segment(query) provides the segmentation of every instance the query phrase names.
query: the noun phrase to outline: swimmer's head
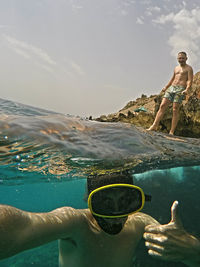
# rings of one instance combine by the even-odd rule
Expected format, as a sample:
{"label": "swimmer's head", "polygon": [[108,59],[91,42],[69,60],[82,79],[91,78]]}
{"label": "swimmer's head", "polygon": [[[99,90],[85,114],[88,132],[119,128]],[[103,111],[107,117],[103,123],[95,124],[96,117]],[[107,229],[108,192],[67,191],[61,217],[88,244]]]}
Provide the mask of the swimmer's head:
{"label": "swimmer's head", "polygon": [[124,172],[116,173],[101,175],[92,175],[87,178],[87,184],[88,196],[94,190],[100,187],[111,184],[117,184],[121,183],[125,184],[129,184],[133,185],[133,178],[130,172],[128,171],[122,171]]}
{"label": "swimmer's head", "polygon": [[[125,171],[127,172],[102,175],[94,176],[89,176],[87,180],[88,194],[88,195],[94,190],[103,186],[114,184],[126,184],[133,185],[133,178],[131,174],[127,171]],[[120,233],[128,217],[128,216],[121,218],[104,218],[97,216],[93,214],[93,215],[101,229],[105,232],[111,235],[114,235]],[[112,200],[118,197],[118,193],[114,195],[112,192],[110,195],[108,194]],[[102,208],[106,208],[104,199],[102,199]],[[114,205],[113,208],[114,210]]]}

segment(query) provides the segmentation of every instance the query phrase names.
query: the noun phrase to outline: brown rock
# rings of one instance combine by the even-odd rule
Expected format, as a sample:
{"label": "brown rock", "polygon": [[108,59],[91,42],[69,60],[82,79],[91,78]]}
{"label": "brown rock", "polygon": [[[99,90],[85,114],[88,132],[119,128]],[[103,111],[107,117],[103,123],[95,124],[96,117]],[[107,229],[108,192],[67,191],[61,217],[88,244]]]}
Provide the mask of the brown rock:
{"label": "brown rock", "polygon": [[[116,113],[107,115],[103,115],[95,120],[106,122],[114,122],[119,121],[133,124],[137,126],[141,126],[147,128],[153,123],[155,115],[157,112],[161,103],[163,94],[153,95],[149,97],[143,95],[135,100],[128,102],[126,106]],[[191,137],[200,137],[200,72],[197,72],[194,76],[193,80],[193,84],[191,89],[186,98],[183,102],[180,108],[180,117],[178,125],[175,134],[177,135]],[[159,130],[163,132],[169,132],[171,126],[172,110],[172,105],[170,105],[161,122],[160,123]],[[147,111],[140,111],[138,112],[134,111],[142,107]]]}

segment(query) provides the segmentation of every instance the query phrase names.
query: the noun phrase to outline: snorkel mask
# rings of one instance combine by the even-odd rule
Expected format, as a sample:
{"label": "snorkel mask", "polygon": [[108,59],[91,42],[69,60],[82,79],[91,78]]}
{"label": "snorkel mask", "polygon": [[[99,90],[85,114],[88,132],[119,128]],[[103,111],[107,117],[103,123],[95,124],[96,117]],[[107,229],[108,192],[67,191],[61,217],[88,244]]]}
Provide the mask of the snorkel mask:
{"label": "snorkel mask", "polygon": [[[95,177],[96,181],[92,184],[96,184],[96,188],[94,190],[94,186],[90,186],[92,182],[90,181],[88,186],[90,190],[88,198],[88,206],[92,214],[95,218],[102,230],[109,234],[118,234],[122,229],[125,222],[129,215],[139,211],[143,208],[145,201],[150,201],[151,197],[144,194],[143,190],[139,187],[134,185],[133,184],[132,176],[128,175],[128,177],[123,175],[118,174],[114,179],[110,179],[109,175],[103,182],[101,177]],[[119,183],[111,183],[110,185],[111,180]],[[109,224],[109,220],[113,222]],[[119,181],[125,181],[123,183]],[[107,181],[108,185],[105,185]],[[113,220],[116,219],[116,222]],[[103,186],[99,186],[103,184]]]}
{"label": "snorkel mask", "polygon": [[104,186],[100,187],[94,190],[89,194],[88,201],[88,206],[92,214],[99,217],[104,218],[120,218],[125,217],[139,211],[143,208],[145,201],[145,196],[143,191],[141,188],[134,185],[126,184],[111,184]]}

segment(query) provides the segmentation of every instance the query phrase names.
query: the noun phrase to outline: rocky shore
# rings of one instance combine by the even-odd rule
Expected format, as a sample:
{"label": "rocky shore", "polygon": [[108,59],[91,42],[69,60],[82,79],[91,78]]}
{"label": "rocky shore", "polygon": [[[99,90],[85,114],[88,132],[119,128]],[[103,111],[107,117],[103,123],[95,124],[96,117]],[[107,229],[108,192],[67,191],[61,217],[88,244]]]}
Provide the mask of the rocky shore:
{"label": "rocky shore", "polygon": [[[126,106],[116,113],[111,114],[107,115],[102,115],[98,118],[94,119],[103,122],[122,122],[131,123],[137,126],[141,126],[144,128],[148,128],[153,122],[155,115],[157,112],[162,99],[163,94],[162,93],[158,95],[153,95],[149,96],[143,95],[135,100],[128,102]],[[193,84],[191,89],[186,98],[183,102],[180,109],[180,118],[175,134],[179,136],[192,137],[200,138],[200,72],[197,72],[194,76],[193,80]],[[166,133],[168,133],[170,129],[171,124],[172,112],[172,107],[170,106],[164,116],[161,122],[159,127],[159,131]]]}

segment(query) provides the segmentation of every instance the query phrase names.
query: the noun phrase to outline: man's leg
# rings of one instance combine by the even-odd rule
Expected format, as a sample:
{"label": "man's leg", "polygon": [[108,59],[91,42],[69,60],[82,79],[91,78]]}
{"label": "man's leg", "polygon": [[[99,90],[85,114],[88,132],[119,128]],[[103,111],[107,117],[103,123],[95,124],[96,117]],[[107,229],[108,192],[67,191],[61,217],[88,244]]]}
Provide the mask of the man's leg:
{"label": "man's leg", "polygon": [[155,119],[153,123],[147,130],[149,131],[153,130],[157,130],[159,124],[161,120],[162,119],[166,109],[169,105],[171,103],[169,99],[167,98],[163,98],[159,109],[156,115]]}
{"label": "man's leg", "polygon": [[173,115],[172,120],[171,129],[169,133],[169,134],[174,135],[174,132],[176,128],[179,118],[179,112],[180,104],[178,103],[173,103]]}

